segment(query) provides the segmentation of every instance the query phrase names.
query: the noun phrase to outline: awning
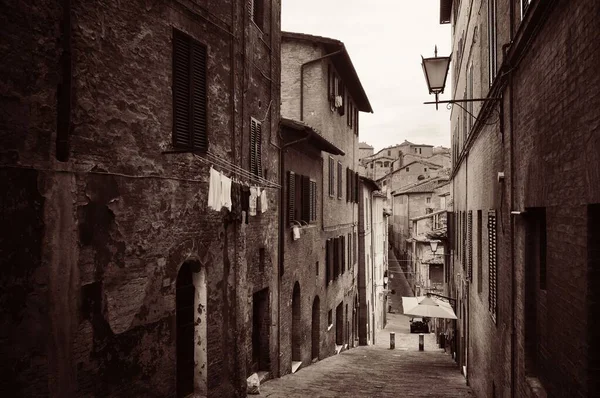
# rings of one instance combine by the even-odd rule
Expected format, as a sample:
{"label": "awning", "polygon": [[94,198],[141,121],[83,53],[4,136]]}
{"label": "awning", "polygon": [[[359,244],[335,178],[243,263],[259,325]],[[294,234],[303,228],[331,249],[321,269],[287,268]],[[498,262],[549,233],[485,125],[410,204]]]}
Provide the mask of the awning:
{"label": "awning", "polygon": [[456,315],[450,304],[447,302],[433,297],[423,296],[416,297],[402,297],[404,315],[436,318],[457,319]]}

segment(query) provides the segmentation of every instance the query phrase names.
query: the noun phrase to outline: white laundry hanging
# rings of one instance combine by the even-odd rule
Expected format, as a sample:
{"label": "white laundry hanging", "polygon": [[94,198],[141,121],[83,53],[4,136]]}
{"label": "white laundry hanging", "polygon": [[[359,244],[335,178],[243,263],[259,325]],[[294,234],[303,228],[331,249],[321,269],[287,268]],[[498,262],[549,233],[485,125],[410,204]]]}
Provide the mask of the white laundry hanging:
{"label": "white laundry hanging", "polygon": [[226,207],[230,212],[231,210],[232,204],[231,195],[231,191],[232,183],[231,179],[223,175],[221,175],[221,203],[222,207]]}
{"label": "white laundry hanging", "polygon": [[257,213],[257,200],[259,196],[259,188],[255,187],[251,187],[250,189],[249,208],[249,215],[254,217]]}
{"label": "white laundry hanging", "polygon": [[221,173],[215,170],[211,166],[210,171],[209,185],[208,200],[208,207],[217,211],[221,209],[222,205],[221,196]]}
{"label": "white laundry hanging", "polygon": [[260,194],[260,206],[261,204],[260,210],[262,214],[268,210],[268,205],[267,198],[266,189],[262,189],[261,193]]}

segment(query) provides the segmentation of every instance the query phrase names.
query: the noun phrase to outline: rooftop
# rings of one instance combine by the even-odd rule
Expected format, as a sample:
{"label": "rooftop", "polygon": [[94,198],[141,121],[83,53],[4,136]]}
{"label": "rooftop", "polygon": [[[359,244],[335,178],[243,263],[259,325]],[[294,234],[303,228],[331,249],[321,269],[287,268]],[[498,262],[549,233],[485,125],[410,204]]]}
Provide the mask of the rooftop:
{"label": "rooftop", "polygon": [[282,32],[282,40],[302,40],[314,43],[322,44],[326,49],[329,54],[337,51],[341,51],[339,54],[332,57],[332,62],[341,76],[356,103],[357,107],[360,111],[373,113],[373,110],[348,53],[343,42],[335,39],[301,33],[289,32]]}
{"label": "rooftop", "polygon": [[283,133],[285,143],[288,143],[305,138],[310,144],[323,151],[336,155],[345,155],[345,152],[321,135],[316,129],[303,122],[286,118],[281,118],[281,126],[286,127],[297,132],[303,132],[308,133],[304,136],[292,135]]}
{"label": "rooftop", "polygon": [[450,183],[449,179],[445,177],[433,177],[427,180],[419,181],[418,183],[410,185],[398,191],[393,192],[394,196],[407,194],[424,193],[429,193],[434,191],[435,189]]}

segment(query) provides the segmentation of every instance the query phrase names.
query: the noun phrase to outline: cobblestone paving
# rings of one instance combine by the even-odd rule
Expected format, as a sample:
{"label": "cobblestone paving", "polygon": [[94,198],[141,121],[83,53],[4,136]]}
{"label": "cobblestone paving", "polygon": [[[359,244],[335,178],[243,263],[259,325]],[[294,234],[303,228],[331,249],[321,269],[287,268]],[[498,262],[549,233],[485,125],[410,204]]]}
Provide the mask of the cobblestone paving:
{"label": "cobblestone paving", "polygon": [[[425,351],[418,352],[418,334],[409,334],[408,317],[397,313],[388,315],[388,324],[385,329],[376,334],[376,345],[358,347],[320,361],[304,368],[293,374],[269,381],[260,386],[261,396],[274,398],[317,397],[331,398],[336,397],[474,397],[458,367],[449,356],[437,347],[434,334],[425,335]],[[389,332],[395,332],[396,350],[389,350]],[[401,306],[400,294],[396,294],[395,307]]]}

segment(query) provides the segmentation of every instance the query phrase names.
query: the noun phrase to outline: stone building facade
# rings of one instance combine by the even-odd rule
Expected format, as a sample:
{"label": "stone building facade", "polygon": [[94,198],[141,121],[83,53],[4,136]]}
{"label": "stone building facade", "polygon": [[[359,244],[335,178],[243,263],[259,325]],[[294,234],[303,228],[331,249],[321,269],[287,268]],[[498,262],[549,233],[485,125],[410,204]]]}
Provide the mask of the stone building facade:
{"label": "stone building facade", "polygon": [[442,0],[440,22],[452,24],[453,79],[450,83],[454,99],[487,98],[486,102],[471,102],[466,107],[477,119],[455,106],[452,111],[453,192],[454,212],[450,218],[450,247],[453,259],[450,295],[458,299],[458,319],[453,346],[468,382],[479,396],[516,396],[520,397],[565,396],[575,397],[596,396],[600,393],[597,315],[599,311],[598,265],[599,261],[600,155],[600,100],[596,94],[600,81],[597,72],[600,24],[600,3],[594,0],[571,1],[493,0],[466,2]]}
{"label": "stone building facade", "polygon": [[[280,2],[220,1],[176,1],[144,2],[19,2],[4,11],[1,44],[6,51],[0,68],[5,95],[0,100],[6,113],[0,130],[1,150],[2,220],[13,228],[0,231],[3,301],[1,318],[2,390],[25,396],[183,396],[189,393],[213,396],[243,396],[247,374],[260,370],[273,374],[279,367],[276,324],[277,298],[279,167],[278,141],[280,69]],[[269,210],[243,222],[236,194],[232,211],[208,209],[209,175],[210,166],[239,183],[265,187]]]}
{"label": "stone building facade", "polygon": [[[291,367],[284,367],[293,371],[298,358],[306,366],[306,359],[322,358],[335,354],[352,345],[357,337],[356,309],[358,305],[357,277],[358,243],[358,161],[359,113],[373,111],[343,43],[338,40],[298,33],[284,32],[282,36],[282,101],[281,114],[284,119],[294,121],[308,129],[334,145],[339,150],[321,151],[319,164],[322,180],[316,190],[318,211],[314,222],[300,223],[300,239],[286,242],[284,262],[292,269],[298,266],[302,269],[284,276],[285,297],[293,297],[293,286],[298,286],[298,300],[306,309],[304,319],[318,325],[319,345],[305,335],[303,353],[295,358],[291,349],[283,348],[281,353],[292,352]],[[290,163],[285,153],[285,163],[291,172],[297,167],[300,173],[316,173],[314,159],[296,157],[296,163]],[[293,312],[294,299],[282,303],[281,314]],[[309,343],[313,347],[319,347],[318,351],[308,349]],[[309,247],[312,251],[301,251],[304,246]],[[291,233],[287,224],[284,233]],[[309,320],[308,312],[313,312]]]}
{"label": "stone building facade", "polygon": [[387,286],[384,282],[384,276],[388,277],[388,241],[387,237],[388,221],[388,214],[384,207],[386,196],[382,194],[377,183],[365,177],[360,177],[359,207],[359,252],[358,256],[359,324],[359,345],[366,345],[375,344],[376,332],[385,328],[387,308]]}

